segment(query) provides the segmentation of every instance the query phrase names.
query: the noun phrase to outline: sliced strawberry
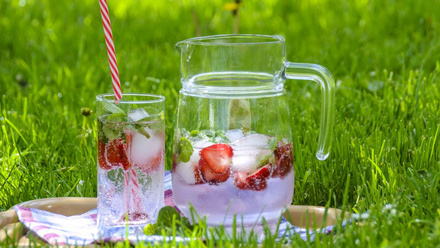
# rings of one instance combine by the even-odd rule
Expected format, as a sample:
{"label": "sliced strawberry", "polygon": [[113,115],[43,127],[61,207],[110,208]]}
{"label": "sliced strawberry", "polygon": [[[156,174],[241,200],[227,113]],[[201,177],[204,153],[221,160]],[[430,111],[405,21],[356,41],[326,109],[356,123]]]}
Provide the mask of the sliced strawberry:
{"label": "sliced strawberry", "polygon": [[200,157],[198,169],[199,169],[203,181],[212,184],[217,184],[225,181],[229,178],[230,172],[230,167],[232,163],[232,159],[233,153],[232,147],[226,144],[219,143],[206,147],[200,151]]}
{"label": "sliced strawberry", "polygon": [[105,155],[106,150],[106,146],[104,142],[102,142],[99,138],[98,141],[98,163],[100,167],[101,168],[105,170],[109,170],[112,168],[111,164],[107,163]]}
{"label": "sliced strawberry", "polygon": [[106,156],[107,162],[111,164],[114,167],[122,166],[124,170],[128,170],[131,166],[130,162],[129,162],[124,143],[122,139],[112,139],[106,146]]}
{"label": "sliced strawberry", "polygon": [[274,153],[275,162],[273,166],[273,172],[272,176],[275,177],[279,177],[283,178],[285,176],[290,172],[293,167],[293,148],[291,143],[288,144],[279,146],[275,148]]}
{"label": "sliced strawberry", "polygon": [[239,171],[234,174],[234,185],[238,188],[244,190],[252,190],[259,191],[264,190],[267,186],[267,181],[268,179],[271,175],[271,164],[267,164],[251,174],[247,174],[243,172],[239,172]]}
{"label": "sliced strawberry", "polygon": [[229,178],[230,174],[230,170],[229,166],[223,173],[216,173],[212,170],[210,168],[207,164],[203,159],[199,159],[199,166],[198,168],[200,172],[201,177],[204,183],[205,182],[211,184],[218,184],[224,182]]}
{"label": "sliced strawberry", "polygon": [[233,150],[231,146],[223,143],[219,143],[206,147],[200,151],[201,160],[204,160],[205,164],[216,174],[221,174],[227,171],[232,163]]}

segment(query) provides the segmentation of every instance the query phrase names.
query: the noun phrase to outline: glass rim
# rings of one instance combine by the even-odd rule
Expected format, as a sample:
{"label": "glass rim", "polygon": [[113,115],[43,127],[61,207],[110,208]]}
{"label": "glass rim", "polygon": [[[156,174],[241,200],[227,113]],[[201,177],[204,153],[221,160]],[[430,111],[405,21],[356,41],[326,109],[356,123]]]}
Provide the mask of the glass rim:
{"label": "glass rim", "polygon": [[[121,104],[148,104],[164,102],[166,98],[164,96],[155,94],[139,93],[122,93],[122,98],[116,103]],[[99,101],[108,102],[112,102],[112,103],[116,101],[114,93],[104,93],[96,96],[96,100]],[[130,100],[126,100],[125,101],[124,96],[148,97],[144,99]]]}
{"label": "glass rim", "polygon": [[[176,47],[182,44],[189,44],[209,46],[219,46],[244,45],[252,45],[271,44],[284,43],[285,41],[284,37],[277,35],[272,35],[250,34],[222,34],[218,35],[204,36],[190,38],[176,43]],[[250,39],[247,41],[235,42],[231,39]],[[222,42],[218,42],[220,40],[226,40]],[[216,40],[217,42],[212,42]]]}

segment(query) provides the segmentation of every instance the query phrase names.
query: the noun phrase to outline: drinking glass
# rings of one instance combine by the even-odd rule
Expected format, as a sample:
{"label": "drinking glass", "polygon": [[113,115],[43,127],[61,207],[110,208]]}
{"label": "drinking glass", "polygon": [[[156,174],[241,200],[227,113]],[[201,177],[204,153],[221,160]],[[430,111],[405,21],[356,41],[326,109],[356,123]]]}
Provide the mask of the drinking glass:
{"label": "drinking glass", "polygon": [[164,204],[164,172],[165,140],[164,97],[159,95],[130,93],[125,93],[119,101],[114,101],[114,94],[101,94],[96,97],[97,106],[98,156],[98,233],[101,238],[114,237],[138,236],[142,234],[144,226],[152,222],[156,222],[158,212]]}

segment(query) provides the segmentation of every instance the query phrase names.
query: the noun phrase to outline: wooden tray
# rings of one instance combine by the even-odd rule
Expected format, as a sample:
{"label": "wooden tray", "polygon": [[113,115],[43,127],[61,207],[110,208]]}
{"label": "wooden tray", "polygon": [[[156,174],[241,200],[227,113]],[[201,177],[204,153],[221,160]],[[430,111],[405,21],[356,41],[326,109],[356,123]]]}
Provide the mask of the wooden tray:
{"label": "wooden tray", "polygon": [[[49,198],[33,200],[19,204],[20,206],[39,209],[68,216],[82,214],[97,207],[97,198],[75,197],[61,197],[59,198]],[[44,241],[40,239],[35,235],[27,232],[22,224],[18,222],[18,218],[14,210],[12,209],[0,213],[0,244],[7,239],[12,239],[16,241],[12,243],[18,245],[18,247],[29,247],[33,245],[43,245]],[[92,247],[98,247],[94,244],[89,246]]]}
{"label": "wooden tray", "polygon": [[[341,210],[333,208],[328,208],[316,206],[294,205],[290,205],[287,209],[284,215],[287,220],[297,227],[308,228],[312,230],[316,228],[320,228],[326,226],[335,225],[342,216]],[[97,207],[97,198],[71,197],[61,197],[59,198],[49,198],[33,200],[19,204],[20,206],[39,209],[68,216],[82,214]],[[0,213],[0,243],[7,239],[11,239],[18,240],[18,247],[28,247],[36,241],[42,244],[43,240],[39,240],[31,233],[27,234],[22,225],[19,221],[14,210],[12,209]],[[345,213],[344,218],[345,219],[349,217],[349,213]],[[92,245],[89,247],[96,247],[96,245]]]}

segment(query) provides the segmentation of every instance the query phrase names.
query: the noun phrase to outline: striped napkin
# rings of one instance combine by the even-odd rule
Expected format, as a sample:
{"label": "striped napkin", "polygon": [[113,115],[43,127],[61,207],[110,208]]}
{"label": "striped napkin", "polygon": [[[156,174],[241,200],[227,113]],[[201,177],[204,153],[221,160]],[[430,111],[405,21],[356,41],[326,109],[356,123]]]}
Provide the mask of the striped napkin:
{"label": "striped napkin", "polygon": [[[97,234],[97,208],[80,215],[70,216],[65,216],[37,209],[23,207],[17,204],[14,208],[20,221],[30,230],[49,244],[66,245],[85,245],[94,243],[99,241]],[[317,232],[293,226],[283,218],[282,219],[279,228],[278,235],[279,239],[291,235],[300,235],[302,239],[307,240],[308,236],[313,241],[316,233]],[[167,171],[165,174],[164,187],[165,205],[175,207],[172,195],[171,172]],[[154,235],[142,237],[127,237],[132,243],[136,243],[140,241],[147,242],[157,242],[164,241],[164,237],[160,235]],[[328,226],[318,232],[329,234],[332,231],[334,226]],[[103,240],[106,242],[111,242],[120,241],[120,238]],[[177,237],[177,242],[185,242],[184,238]],[[173,239],[170,236],[169,240]]]}

